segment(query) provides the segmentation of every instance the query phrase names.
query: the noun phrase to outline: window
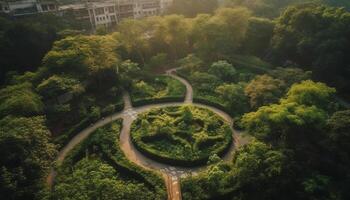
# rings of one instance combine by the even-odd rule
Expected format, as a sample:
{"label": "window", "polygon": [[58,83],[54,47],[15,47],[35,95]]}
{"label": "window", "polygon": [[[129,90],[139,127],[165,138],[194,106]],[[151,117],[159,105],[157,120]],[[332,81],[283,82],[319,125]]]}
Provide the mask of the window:
{"label": "window", "polygon": [[102,8],[97,8],[96,10],[95,8],[96,15],[100,15],[104,14],[104,9]]}
{"label": "window", "polygon": [[109,14],[110,13],[114,13],[115,11],[114,6],[112,6],[108,7]]}
{"label": "window", "polygon": [[48,10],[48,6],[46,5],[42,5],[42,9],[43,11],[47,11]]}
{"label": "window", "polygon": [[55,8],[56,8],[54,4],[50,4],[49,6],[49,10],[55,10]]}

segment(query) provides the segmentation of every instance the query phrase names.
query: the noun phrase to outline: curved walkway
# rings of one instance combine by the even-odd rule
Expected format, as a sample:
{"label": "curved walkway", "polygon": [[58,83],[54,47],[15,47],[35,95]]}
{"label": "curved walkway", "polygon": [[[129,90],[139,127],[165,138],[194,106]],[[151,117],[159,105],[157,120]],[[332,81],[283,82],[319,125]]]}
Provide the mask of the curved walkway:
{"label": "curved walkway", "polygon": [[[172,166],[152,160],[146,157],[138,151],[136,149],[131,142],[130,133],[131,124],[136,119],[138,114],[145,112],[151,109],[172,106],[179,106],[185,103],[205,108],[211,110],[220,116],[226,121],[232,125],[233,121],[231,117],[226,113],[216,108],[201,104],[193,103],[193,90],[191,85],[184,79],[176,75],[175,74],[176,69],[166,71],[168,75],[182,82],[186,87],[187,91],[184,103],[169,103],[154,104],[133,108],[128,94],[126,92],[123,96],[125,106],[123,111],[104,118],[87,128],[78,134],[61,150],[56,159],[56,163],[60,165],[71,150],[97,129],[118,119],[123,118],[123,125],[120,137],[120,146],[125,155],[129,160],[142,167],[151,170],[155,170],[161,172],[165,180],[167,188],[169,200],[181,200],[181,195],[179,179],[190,175],[196,175],[201,170],[205,169],[205,166],[201,167],[188,167],[190,168]],[[234,141],[226,155],[223,156],[223,159],[229,161],[235,148],[236,147],[249,142],[242,138],[240,133],[232,129]],[[48,186],[53,186],[56,172],[52,169],[47,179]]]}

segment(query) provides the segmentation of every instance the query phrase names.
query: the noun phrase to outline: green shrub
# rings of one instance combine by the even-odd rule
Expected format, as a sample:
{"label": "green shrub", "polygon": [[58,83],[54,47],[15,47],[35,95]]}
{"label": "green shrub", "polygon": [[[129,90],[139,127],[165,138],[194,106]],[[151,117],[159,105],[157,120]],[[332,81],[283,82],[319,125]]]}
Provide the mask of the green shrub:
{"label": "green shrub", "polygon": [[[90,113],[87,117],[83,118],[80,122],[72,127],[67,131],[66,132],[55,139],[55,144],[59,145],[59,148],[64,146],[76,135],[92,124],[98,121],[101,117],[105,117],[114,113],[122,111],[124,107],[124,102],[113,105],[111,104],[101,111],[103,112],[99,113],[99,109],[95,108],[95,113]],[[97,115],[100,115],[99,118],[96,118],[99,116]]]}
{"label": "green shrub", "polygon": [[132,102],[134,106],[140,106],[150,104],[162,103],[167,102],[180,102],[184,100],[186,91],[186,87],[179,81],[175,79],[165,76],[157,76],[150,80],[146,80],[134,83],[130,93]]}
{"label": "green shrub", "polygon": [[110,114],[114,113],[115,109],[115,105],[109,104],[111,105],[106,106],[103,110],[102,108],[101,114],[104,116],[110,115]]}
{"label": "green shrub", "polygon": [[[114,172],[113,178],[109,178],[109,181],[121,181],[120,193],[124,194],[130,184],[134,184],[132,188],[138,195],[144,199],[166,199],[166,188],[163,180],[161,176],[155,172],[147,171],[140,167],[130,162],[125,156],[119,146],[119,137],[122,125],[122,121],[121,119],[98,129],[85,140],[74,148],[68,155],[64,162],[58,169],[58,175],[56,181],[56,186],[57,188],[69,186],[72,190],[79,189],[79,184],[75,180],[69,181],[74,174],[80,162],[88,158],[93,164],[97,159],[111,169],[103,172],[102,176],[109,173]],[[90,187],[99,187],[93,183],[90,183]],[[55,190],[53,195],[56,196],[59,194]],[[79,178],[81,174],[74,178]]]}
{"label": "green shrub", "polygon": [[206,109],[191,106],[174,107],[155,109],[140,115],[140,118],[133,123],[131,130],[132,141],[137,149],[152,159],[169,164],[179,166],[187,166],[202,165],[206,164],[210,156],[213,154],[223,155],[228,149],[232,141],[232,133],[229,125],[213,112]]}

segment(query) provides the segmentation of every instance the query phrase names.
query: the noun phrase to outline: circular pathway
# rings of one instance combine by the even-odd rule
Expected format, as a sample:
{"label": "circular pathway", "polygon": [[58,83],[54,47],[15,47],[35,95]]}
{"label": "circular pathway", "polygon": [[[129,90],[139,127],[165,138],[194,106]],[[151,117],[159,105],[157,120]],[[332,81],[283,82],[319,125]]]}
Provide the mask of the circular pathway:
{"label": "circular pathway", "polygon": [[[211,110],[220,116],[226,121],[232,125],[233,121],[231,117],[226,113],[216,108],[201,104],[193,103],[193,90],[191,85],[184,79],[176,75],[175,76],[176,69],[171,69],[166,72],[167,75],[176,79],[183,83],[186,87],[186,95],[184,103],[168,103],[154,104],[133,108],[128,94],[126,92],[123,96],[125,106],[123,111],[104,118],[77,134],[59,153],[56,162],[59,166],[71,150],[97,129],[118,119],[123,118],[123,125],[120,137],[120,146],[125,155],[129,160],[146,169],[159,171],[163,175],[167,187],[168,197],[169,200],[181,200],[181,193],[179,179],[191,175],[196,175],[201,170],[205,169],[205,166],[201,167],[177,167],[157,162],[146,157],[138,151],[136,149],[133,145],[130,138],[130,130],[132,122],[136,119],[138,114],[145,112],[151,109],[172,106],[178,106],[186,104],[190,104]],[[237,147],[248,142],[247,140],[242,138],[240,133],[232,129],[233,137],[234,140],[228,152],[224,155],[222,159],[228,161],[232,158],[232,154],[236,147]],[[52,169],[47,179],[49,186],[53,185],[56,172]]]}

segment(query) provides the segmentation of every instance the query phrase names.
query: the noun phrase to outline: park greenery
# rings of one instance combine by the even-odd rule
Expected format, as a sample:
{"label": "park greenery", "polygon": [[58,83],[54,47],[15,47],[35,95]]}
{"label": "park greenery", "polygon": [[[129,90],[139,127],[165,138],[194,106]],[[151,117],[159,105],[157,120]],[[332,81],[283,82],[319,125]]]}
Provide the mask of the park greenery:
{"label": "park greenery", "polygon": [[[260,107],[257,111],[248,113],[243,116],[242,123],[248,134],[254,136],[254,141],[235,152],[232,162],[218,161],[198,176],[185,178],[182,182],[183,199],[215,199],[238,197],[242,199],[328,199],[334,197],[338,199],[348,198],[349,194],[342,184],[348,184],[348,170],[343,168],[349,164],[349,155],[342,145],[335,147],[335,138],[341,137],[345,141],[349,141],[344,136],[344,131],[350,125],[345,121],[349,120],[348,111],[334,112],[333,101],[335,90],[323,84],[308,80],[292,86],[287,93],[278,103]],[[336,137],[332,132],[337,129]],[[340,120],[335,123],[335,119]]]}
{"label": "park greenery", "polygon": [[54,191],[50,194],[52,199],[130,199],[166,199],[165,186],[160,175],[144,170],[127,160],[120,148],[118,144],[122,121],[118,121],[98,129],[84,141],[76,147],[72,151],[68,157],[61,166],[58,166],[58,174],[56,185]]}
{"label": "park greenery", "polygon": [[132,124],[131,135],[132,141],[138,149],[153,158],[169,164],[187,166],[193,166],[201,164],[206,164],[210,156],[215,155],[223,155],[228,149],[232,141],[232,132],[227,122],[223,121],[220,116],[206,109],[192,106],[184,106],[180,107],[172,107],[153,109],[140,115],[138,119]]}
{"label": "park greenery", "polygon": [[[231,161],[222,161],[219,157],[231,140],[231,128],[219,117],[207,110],[196,107],[175,107],[153,110],[141,115],[133,125],[133,142],[147,155],[154,158],[175,158],[179,160],[194,161],[203,158],[208,167],[196,176],[190,176],[180,180],[183,199],[238,199],[242,200],[259,199],[341,199],[350,199],[350,113],[348,104],[350,91],[349,51],[350,47],[350,17],[348,1],[342,0],[333,1],[323,0],[307,3],[296,0],[228,0],[225,5],[216,9],[217,4],[209,0],[194,9],[189,5],[199,5],[201,1],[178,1],[169,11],[169,15],[150,17],[136,20],[130,19],[121,21],[113,32],[100,35],[88,34],[74,20],[46,14],[28,18],[14,19],[0,16],[0,150],[0,195],[12,200],[23,199],[166,199],[164,182],[158,174],[133,165],[119,149],[120,120],[99,129],[71,152],[62,165],[56,166],[54,160],[58,152],[77,134],[99,120],[124,109],[122,93],[129,93],[134,106],[164,102],[181,102],[184,98],[185,86],[168,76],[161,75],[166,69],[180,67],[176,73],[190,82],[194,92],[194,102],[218,108],[234,118],[234,126],[252,138],[250,142],[236,150]],[[55,189],[51,192],[45,186],[45,179],[54,165],[58,172]]]}
{"label": "park greenery", "polygon": [[145,76],[140,80],[133,82],[130,95],[133,105],[140,105],[165,101],[183,101],[186,91],[186,87],[179,81],[175,79],[165,76],[151,76],[149,77]]}

